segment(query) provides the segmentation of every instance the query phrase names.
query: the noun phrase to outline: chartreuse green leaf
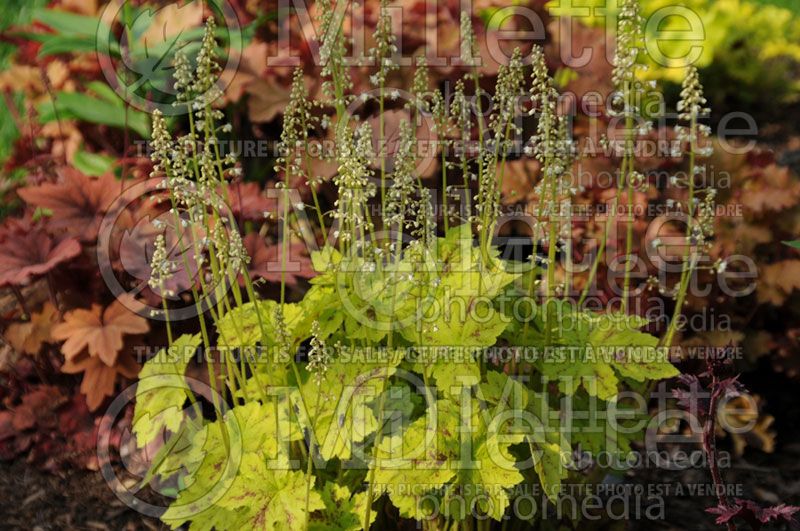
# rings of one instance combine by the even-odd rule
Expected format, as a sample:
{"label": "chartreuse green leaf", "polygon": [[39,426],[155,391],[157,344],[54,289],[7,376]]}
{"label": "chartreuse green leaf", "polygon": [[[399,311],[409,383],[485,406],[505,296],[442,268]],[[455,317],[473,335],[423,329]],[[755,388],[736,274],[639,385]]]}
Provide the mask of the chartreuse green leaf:
{"label": "chartreuse green leaf", "polygon": [[629,453],[631,442],[640,439],[641,432],[646,428],[648,415],[646,408],[640,406],[636,403],[630,403],[625,400],[614,399],[608,402],[593,400],[584,393],[578,393],[573,398],[572,409],[580,411],[582,415],[570,415],[570,422],[569,431],[571,444],[580,447],[583,451],[587,451],[594,455],[604,452],[609,456],[623,457]]}
{"label": "chartreuse green leaf", "polygon": [[551,426],[534,436],[529,437],[529,441],[534,468],[544,491],[548,498],[556,501],[561,490],[562,480],[568,478],[568,471],[566,465],[571,457],[571,448],[567,439],[560,434],[557,425],[554,430]]}
{"label": "chartreuse green leaf", "polygon": [[295,393],[301,420],[306,427],[310,428],[320,455],[327,461],[333,458],[348,459],[352,456],[354,445],[363,441],[378,428],[378,421],[370,404],[386,389],[389,378],[402,360],[402,351],[392,351],[377,349],[373,351],[342,350],[330,364],[319,382],[313,377],[309,377],[300,387],[300,393]]}
{"label": "chartreuse green leaf", "polygon": [[458,397],[464,387],[470,387],[479,383],[481,378],[479,363],[470,351],[455,347],[445,349],[450,352],[446,357],[435,362],[426,367],[420,367],[420,372],[425,371],[432,377],[438,390],[449,396]]}
{"label": "chartreuse green leaf", "polygon": [[458,467],[455,479],[445,489],[443,500],[444,514],[459,520],[462,520],[473,514],[485,514],[498,521],[502,519],[504,513],[510,502],[507,490],[515,486],[524,479],[521,473],[514,466],[516,459],[508,452],[511,445],[524,439],[524,435],[518,434],[513,438],[506,434],[502,439],[495,436],[479,435],[473,439],[472,453],[467,457],[462,454],[462,460]]}
{"label": "chartreuse green leaf", "polygon": [[437,238],[436,242],[437,246],[437,261],[439,262],[442,273],[468,271],[474,269],[478,262],[480,252],[478,248],[473,245],[473,238],[470,224],[465,223],[458,226],[450,228],[443,238]]}
{"label": "chartreuse green leaf", "polygon": [[288,348],[278,348],[278,334],[276,320],[276,313],[280,305],[274,300],[261,300],[245,303],[235,308],[217,320],[218,345],[220,352],[230,356],[239,355],[244,359],[249,371],[249,375],[244,384],[237,386],[236,397],[263,397],[267,386],[283,386],[287,384],[289,373],[286,369],[299,345],[309,337],[311,326],[315,315],[308,310],[310,303],[287,303],[283,305],[283,318],[289,343]]}
{"label": "chartreuse green leaf", "polygon": [[[520,382],[502,373],[489,370],[486,374],[486,382],[479,386],[479,398],[495,406],[487,423],[497,423],[497,428],[504,427],[522,434],[527,438],[534,469],[547,496],[555,501],[561,489],[561,480],[567,477],[566,459],[572,454],[568,439],[562,436],[556,417],[543,399],[528,389]],[[503,426],[507,421],[509,425]]]}
{"label": "chartreuse green leaf", "polygon": [[528,389],[521,383],[505,374],[494,371],[487,371],[486,376],[486,382],[481,383],[479,387],[479,398],[495,405],[501,405],[509,409],[524,409],[528,403]]}
{"label": "chartreuse green leaf", "polygon": [[591,395],[607,401],[618,393],[619,376],[640,381],[670,377],[679,373],[665,358],[664,352],[657,349],[658,339],[638,330],[648,322],[641,317],[616,314],[604,314],[574,313],[565,316],[561,322],[561,330],[557,346],[543,356],[539,364],[542,374],[559,382],[559,389],[573,395],[581,386]]}
{"label": "chartreuse green leaf", "polygon": [[502,271],[484,272],[474,271],[450,272],[441,276],[435,295],[436,304],[430,304],[424,309],[419,322],[412,323],[402,331],[404,338],[413,343],[425,346],[487,347],[493,345],[498,337],[506,328],[508,321],[506,317],[494,309],[492,299],[497,296],[504,287],[512,282],[516,276]]}
{"label": "chartreuse green leaf", "polygon": [[[245,303],[222,316],[217,322],[217,329],[220,344],[229,347],[252,347],[260,345],[267,347],[276,345],[277,339],[275,316],[279,303],[272,300],[261,300]],[[309,336],[311,324],[306,317],[303,306],[296,303],[286,303],[283,307],[283,316],[292,347],[296,347]]]}
{"label": "chartreuse green leaf", "polygon": [[458,406],[450,401],[439,401],[429,405],[426,415],[416,420],[403,432],[384,436],[376,452],[376,461],[369,465],[375,468],[374,487],[376,492],[387,493],[392,503],[404,517],[423,519],[439,507],[430,507],[431,499],[440,506],[441,496],[439,489],[450,482],[455,476],[455,470],[450,465],[459,450],[458,429],[459,423]]}
{"label": "chartreuse green leaf", "polygon": [[[342,254],[332,246],[326,246],[319,250],[312,252],[311,255],[312,266],[317,273],[323,274],[334,269],[342,260]],[[314,283],[313,278],[311,283]]]}
{"label": "chartreuse green leaf", "polygon": [[274,332],[272,323],[273,319],[269,305],[251,301],[235,308],[221,317],[217,322],[217,331],[221,344],[228,346],[235,346],[252,347],[265,342],[267,335]]}
{"label": "chartreuse green leaf", "polygon": [[[500,270],[484,272],[470,270],[451,271],[442,274],[432,296],[434,303],[417,304],[422,308],[421,318],[413,320],[400,332],[407,341],[427,351],[429,363],[416,364],[415,369],[433,377],[438,388],[446,393],[454,391],[457,395],[461,386],[477,384],[480,380],[480,366],[475,356],[482,348],[494,345],[509,323],[508,318],[494,308],[492,300],[517,277]],[[456,245],[445,240],[440,251],[455,253]]]}
{"label": "chartreuse green leaf", "polygon": [[312,280],[313,286],[304,300],[307,309],[320,324],[323,337],[327,337],[342,328],[346,337],[352,340],[364,340],[375,344],[385,337],[390,324],[391,314],[385,310],[376,310],[387,297],[383,292],[386,286],[387,277],[368,264],[363,258],[357,257],[344,259],[338,251],[326,246],[320,251],[312,253],[312,265],[320,274]]}
{"label": "chartreuse green leaf", "polygon": [[398,322],[404,322],[409,316],[413,317],[418,291],[418,285],[412,273],[416,265],[409,259],[383,265],[379,269],[375,263],[359,257],[351,257],[341,260],[332,276],[332,283],[340,312],[344,314],[344,333],[348,339],[376,344],[383,340],[393,328],[398,328]]}
{"label": "chartreuse green leaf", "polygon": [[523,480],[523,476],[514,465],[515,461],[509,451],[510,446],[525,439],[523,434],[510,432],[495,423],[486,423],[480,414],[478,401],[469,399],[460,403],[450,400],[440,400],[430,407],[426,415],[412,423],[404,433],[384,438],[377,452],[377,461],[370,466],[375,466],[375,489],[387,494],[403,516],[419,519],[426,517],[436,510],[459,521],[476,512],[500,520],[510,501],[507,491]]}
{"label": "chartreuse green leaf", "polygon": [[143,447],[157,438],[165,429],[174,432],[178,431],[184,418],[184,405],[189,397],[189,389],[184,377],[185,369],[201,343],[200,335],[182,335],[168,348],[160,351],[152,358],[146,362],[140,371],[136,394],[136,404],[132,424],[132,428],[139,446]]}
{"label": "chartreuse green leaf", "polygon": [[[257,454],[245,453],[242,458],[240,470],[227,493],[218,502],[218,506],[235,512],[233,520],[227,523],[225,527],[231,529],[240,529],[292,531],[302,528],[305,518],[305,500],[307,481],[305,474],[301,471],[269,469],[263,458]],[[312,511],[324,509],[325,506],[319,493],[312,489],[309,495],[308,510]]]}
{"label": "chartreuse green leaf", "polygon": [[[309,526],[310,531],[357,531],[362,529],[366,502],[366,492],[361,492],[353,495],[348,487],[344,485],[339,485],[333,482],[327,482],[320,493],[321,498],[325,508],[313,514]],[[373,510],[371,514],[370,523],[374,522],[377,512]]]}
{"label": "chartreuse green leaf", "polygon": [[[176,462],[170,462],[166,468],[172,469],[179,462],[187,472],[183,479],[184,488],[179,491],[177,498],[161,518],[174,528],[191,519],[193,528],[207,529],[220,525],[218,511],[226,512],[223,528],[231,528],[232,522],[248,520],[253,515],[239,505],[239,501],[230,499],[233,493],[242,491],[242,484],[263,482],[276,477],[285,478],[289,462],[288,444],[300,439],[301,435],[295,423],[290,422],[288,401],[284,399],[265,405],[255,402],[233,408],[224,414],[223,420],[207,424],[195,434],[190,447],[179,456],[170,457]],[[250,477],[255,467],[266,472],[268,463],[271,468],[260,477]],[[252,511],[263,510],[260,506],[254,505]],[[259,497],[253,504],[264,502]]]}
{"label": "chartreuse green leaf", "polygon": [[589,338],[589,343],[598,351],[603,347],[605,356],[610,359],[615,370],[620,376],[642,382],[649,380],[656,380],[676,376],[680,372],[669,362],[666,349],[657,349],[658,339],[651,335],[637,330],[647,324],[647,320],[639,316],[615,315],[602,314],[595,317],[595,322],[593,330]]}
{"label": "chartreuse green leaf", "polygon": [[[344,314],[341,310],[340,300],[332,284],[314,284],[308,291],[300,304],[306,317],[312,322],[315,320],[319,323],[320,329],[320,338],[326,339],[341,329],[344,318]],[[321,277],[314,277],[312,282],[317,279]]]}
{"label": "chartreuse green leaf", "polygon": [[[393,422],[399,422],[405,425],[409,423],[414,415],[414,411],[423,404],[423,397],[412,390],[412,387],[405,382],[401,381],[395,384],[390,384],[385,391],[384,406],[384,415],[391,415],[393,418]],[[379,416],[378,404],[374,403],[376,416]]]}

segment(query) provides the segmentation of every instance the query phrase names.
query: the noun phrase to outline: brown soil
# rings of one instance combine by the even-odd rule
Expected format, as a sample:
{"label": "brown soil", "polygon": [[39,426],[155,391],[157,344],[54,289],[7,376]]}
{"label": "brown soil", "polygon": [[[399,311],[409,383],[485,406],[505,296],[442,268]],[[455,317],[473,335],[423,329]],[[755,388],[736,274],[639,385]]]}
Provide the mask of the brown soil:
{"label": "brown soil", "polygon": [[10,463],[0,462],[0,529],[50,530],[148,530],[167,529],[164,525],[129,508],[118,499],[98,472],[86,471],[68,471],[59,476],[38,470],[20,460]]}

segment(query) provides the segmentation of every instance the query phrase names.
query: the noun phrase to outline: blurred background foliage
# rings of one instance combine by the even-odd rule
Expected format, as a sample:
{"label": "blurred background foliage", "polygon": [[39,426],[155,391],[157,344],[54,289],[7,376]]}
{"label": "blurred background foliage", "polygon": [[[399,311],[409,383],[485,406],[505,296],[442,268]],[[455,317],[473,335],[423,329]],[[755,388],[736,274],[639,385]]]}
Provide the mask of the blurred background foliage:
{"label": "blurred background foliage", "polygon": [[[744,105],[764,111],[777,112],[779,104],[797,101],[800,95],[800,3],[793,0],[667,0],[642,0],[643,16],[652,17],[646,33],[652,52],[663,54],[663,61],[647,60],[651,67],[647,74],[649,78],[667,82],[665,89],[673,98],[685,72],[685,57],[692,56],[692,49],[701,50],[693,62],[700,70],[709,99],[715,103],[715,110],[740,108]],[[588,15],[587,6],[598,9],[597,13],[616,13],[616,0],[551,0],[547,5],[552,15],[577,17],[580,22],[592,26],[604,25],[604,18]],[[673,31],[684,41],[663,39],[656,45],[656,34]],[[763,98],[765,92],[770,94],[770,98]]]}

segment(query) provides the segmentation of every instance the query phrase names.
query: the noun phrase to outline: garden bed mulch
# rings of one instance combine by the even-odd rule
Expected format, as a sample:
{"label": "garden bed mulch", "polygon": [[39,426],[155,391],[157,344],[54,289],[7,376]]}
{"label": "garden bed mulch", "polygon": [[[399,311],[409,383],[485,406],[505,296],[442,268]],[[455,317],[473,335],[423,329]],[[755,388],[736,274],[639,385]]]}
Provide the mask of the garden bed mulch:
{"label": "garden bed mulch", "polygon": [[23,461],[0,462],[0,529],[52,530],[60,529],[79,530],[155,530],[167,528],[157,520],[143,515],[129,508],[118,499],[106,483],[100,473],[83,470],[73,470],[57,475],[41,471]]}
{"label": "garden bed mulch", "polygon": [[[730,468],[722,471],[727,483],[739,487],[743,498],[750,498],[765,506],[783,503],[796,505],[800,500],[800,443],[791,443],[778,450],[779,453],[769,455],[758,452],[733,461]],[[639,520],[631,521],[631,528],[637,530],[720,530],[725,528],[714,524],[714,516],[704,512],[706,508],[716,505],[716,500],[709,496],[699,496],[686,494],[682,496],[666,496],[665,501],[664,520],[659,521]],[[706,469],[690,469],[681,471],[651,470],[640,474],[634,479],[634,483],[649,484],[688,485],[709,485],[711,481],[710,475]],[[782,527],[768,527],[768,529],[782,529],[787,527]],[[741,530],[748,528],[740,525]]]}

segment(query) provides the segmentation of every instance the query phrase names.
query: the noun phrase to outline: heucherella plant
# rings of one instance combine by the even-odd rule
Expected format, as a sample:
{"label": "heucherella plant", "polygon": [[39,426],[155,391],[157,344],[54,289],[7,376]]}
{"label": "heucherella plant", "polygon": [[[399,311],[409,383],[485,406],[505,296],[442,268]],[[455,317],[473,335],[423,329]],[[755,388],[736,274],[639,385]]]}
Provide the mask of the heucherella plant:
{"label": "heucherella plant", "polygon": [[[276,168],[285,176],[278,193],[282,247],[280,266],[285,272],[290,234],[305,233],[288,187],[298,178],[308,182],[323,245],[310,256],[317,274],[301,301],[289,303],[282,274],[280,300],[260,299],[247,276],[248,259],[219,185],[237,174],[236,158],[219,152],[218,132],[228,131],[210,98],[195,98],[214,91],[207,81],[216,70],[212,20],[193,73],[182,56],[176,65],[176,83],[189,110],[189,133],[174,139],[159,114],[154,117],[154,177],[164,179],[160,199],[169,203],[176,225],[191,233],[180,240],[182,264],[172,264],[165,237],[159,237],[154,256],[152,286],[167,286],[180,265],[204,271],[190,288],[197,303],[199,334],[176,336],[164,302],[170,345],[143,366],[133,425],[138,444],[158,448],[149,477],[177,481],[178,494],[161,519],[174,528],[189,523],[191,529],[384,529],[389,519],[412,519],[425,529],[488,529],[492,520],[524,526],[545,517],[544,506],[524,515],[515,502],[538,492],[542,503],[558,501],[567,482],[592,480],[575,462],[575,450],[624,462],[646,427],[646,400],[631,404],[622,397],[679,373],[666,355],[675,327],[662,340],[641,330],[648,320],[626,312],[626,303],[604,312],[587,311],[570,299],[570,281],[556,278],[556,261],[571,250],[572,218],[558,214],[568,209],[575,186],[570,176],[575,147],[541,48],[533,48],[530,75],[518,49],[499,73],[493,107],[483,111],[473,97],[480,89],[477,70],[469,66],[451,98],[429,90],[424,64],[418,68],[408,120],[401,121],[391,165],[382,146],[375,152],[372,140],[385,134],[347,111],[353,97],[343,57],[345,50],[334,9],[323,10],[321,52],[325,102],[311,103],[300,71],[295,73]],[[541,164],[532,255],[527,263],[506,261],[494,243],[506,159],[521,131],[521,115],[534,117],[537,131],[524,150]],[[630,204],[635,173],[633,152],[638,19],[634,2],[626,2],[614,71],[627,133],[617,198]],[[310,132],[324,123],[335,123],[336,198],[328,211],[316,193],[319,183],[309,172],[306,148]],[[443,215],[417,172],[417,128],[413,117],[429,112],[441,137]],[[680,131],[694,176],[703,128],[697,124],[705,103],[695,74],[685,82]],[[383,110],[396,49],[383,3],[373,57],[379,109]],[[712,193],[699,194],[690,175],[687,238],[700,247],[708,240]],[[696,262],[688,256],[675,292],[678,313]],[[462,17],[465,56],[476,50],[470,16]],[[186,376],[199,351],[208,374],[205,383]],[[447,151],[457,138],[470,145],[478,134],[477,153]]]}

